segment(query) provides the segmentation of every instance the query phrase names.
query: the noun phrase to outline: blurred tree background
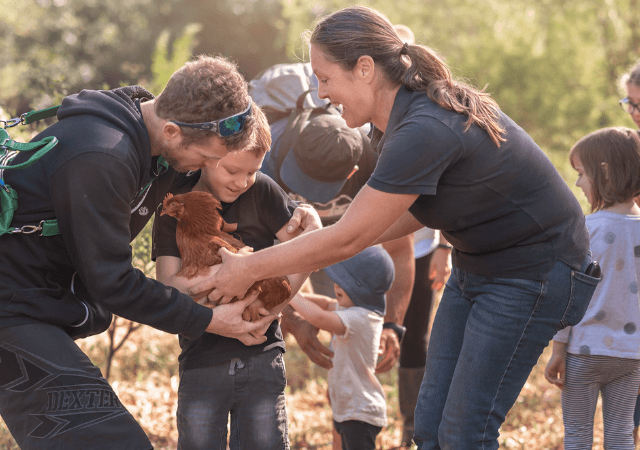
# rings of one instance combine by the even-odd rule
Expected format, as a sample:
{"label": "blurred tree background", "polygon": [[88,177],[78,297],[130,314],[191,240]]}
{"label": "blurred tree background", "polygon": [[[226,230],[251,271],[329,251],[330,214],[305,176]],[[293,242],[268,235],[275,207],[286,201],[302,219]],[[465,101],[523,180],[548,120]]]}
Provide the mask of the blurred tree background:
{"label": "blurred tree background", "polygon": [[[248,80],[275,63],[308,61],[308,52],[299,34],[313,27],[318,17],[356,2],[339,0],[0,0],[0,118],[16,117],[25,112],[58,104],[65,95],[85,89],[106,89],[138,83],[158,95],[172,72],[193,54],[219,54],[234,60]],[[457,76],[491,93],[502,109],[536,140],[586,207],[585,197],[572,186],[575,176],[566,158],[572,143],[589,132],[605,126],[635,126],[617,104],[623,93],[619,84],[620,76],[640,58],[640,0],[370,0],[363,2],[385,13],[393,23],[404,23],[413,29],[418,43],[429,46],[442,55]],[[148,226],[133,244],[133,265],[154,277],[154,264],[149,262],[150,235]],[[160,359],[175,357],[176,348],[145,352],[145,361],[131,361],[121,356],[114,364],[144,374],[139,364],[159,364]],[[117,325],[113,324],[110,343],[98,345],[100,337],[85,343],[97,364],[111,363]],[[175,358],[166,364],[172,387],[175,380]],[[33,130],[12,130],[12,136],[26,139]],[[165,385],[163,398],[173,406],[176,396],[169,397]],[[0,426],[0,446],[7,432]],[[145,340],[144,345],[157,345],[156,340]],[[122,393],[130,406],[132,395]],[[126,372],[125,380],[137,377]],[[162,423],[156,418],[147,423]],[[127,341],[128,346],[142,345]]]}
{"label": "blurred tree background", "polygon": [[[0,107],[10,116],[55,104],[65,95],[86,88],[107,88],[140,83],[157,95],[163,86],[163,79],[154,79],[152,71],[172,73],[173,63],[181,64],[181,57],[172,59],[172,52],[187,48],[193,53],[221,54],[235,60],[248,80],[272,64],[303,59],[308,54],[299,33],[311,28],[319,16],[353,3],[343,0],[127,0],[0,0],[0,37],[3,41],[0,56]],[[526,130],[553,157],[556,152],[564,154],[576,139],[597,128],[610,125],[634,125],[616,104],[620,96],[618,81],[621,74],[640,57],[640,10],[637,0],[408,0],[403,1],[373,0],[366,3],[386,14],[395,23],[405,23],[414,30],[418,42],[432,47],[444,57],[457,75],[480,87],[487,86],[504,111]],[[156,45],[165,52],[159,59]]]}
{"label": "blurred tree background", "polygon": [[[104,89],[138,83],[158,95],[171,73],[193,54],[221,54],[237,62],[242,73],[250,80],[272,64],[308,60],[308,50],[299,35],[312,27],[319,16],[354,3],[346,0],[131,0],[0,0],[0,40],[0,115],[9,118],[28,111],[58,104],[65,95],[87,88]],[[630,117],[619,108],[618,101],[623,95],[619,81],[621,75],[640,58],[640,0],[406,0],[400,3],[387,0],[368,0],[367,4],[386,14],[393,23],[403,23],[413,28],[418,43],[429,46],[442,55],[457,76],[491,93],[504,111],[525,129],[549,156],[570,186],[575,178],[565,155],[578,138],[600,127],[618,125],[634,127]],[[586,206],[585,198],[574,189],[582,203]]]}

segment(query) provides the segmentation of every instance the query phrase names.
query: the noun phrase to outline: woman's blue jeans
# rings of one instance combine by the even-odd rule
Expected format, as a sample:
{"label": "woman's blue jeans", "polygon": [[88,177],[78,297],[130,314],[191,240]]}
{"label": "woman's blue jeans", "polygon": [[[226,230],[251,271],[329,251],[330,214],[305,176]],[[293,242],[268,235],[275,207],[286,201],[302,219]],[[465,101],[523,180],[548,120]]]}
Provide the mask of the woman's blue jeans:
{"label": "woman's blue jeans", "polygon": [[599,280],[583,273],[591,261],[589,256],[578,273],[558,260],[544,281],[482,277],[454,268],[447,284],[435,317],[427,354],[426,368],[415,412],[415,442],[421,450],[441,449],[446,450],[498,449],[499,429],[543,351],[558,330],[569,325],[575,325],[582,319]]}

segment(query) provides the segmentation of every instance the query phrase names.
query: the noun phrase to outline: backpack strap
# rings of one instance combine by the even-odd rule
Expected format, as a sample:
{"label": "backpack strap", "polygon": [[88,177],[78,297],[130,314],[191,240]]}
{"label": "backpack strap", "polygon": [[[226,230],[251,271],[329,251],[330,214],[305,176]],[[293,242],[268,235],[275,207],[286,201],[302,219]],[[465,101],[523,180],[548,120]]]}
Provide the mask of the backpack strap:
{"label": "backpack strap", "polygon": [[30,143],[22,143],[11,140],[4,129],[0,128],[0,146],[11,151],[37,151],[27,161],[11,166],[0,165],[0,170],[25,168],[33,164],[58,144],[57,138],[52,136],[46,137],[39,141]]}
{"label": "backpack strap", "polygon": [[4,166],[0,165],[0,170],[23,168],[31,165],[43,156],[54,147],[59,142],[54,136],[46,137],[39,141],[28,143],[21,143],[10,139],[6,128],[14,127],[20,124],[27,125],[40,120],[53,117],[56,115],[60,105],[56,106],[36,111],[31,111],[21,115],[19,119],[12,119],[8,121],[0,121],[0,123],[4,123],[4,127],[0,128],[0,148],[11,151],[36,151],[36,153],[25,162],[11,166]]}
{"label": "backpack strap", "polygon": [[57,145],[58,141],[56,137],[46,137],[39,141],[27,143],[21,143],[11,139],[6,129],[22,124],[26,125],[47,118],[55,116],[60,105],[46,109],[28,112],[18,118],[7,121],[0,121],[4,126],[0,128],[0,148],[3,152],[2,162],[8,164],[20,151],[36,151],[29,159],[19,164],[14,165],[0,165],[0,202],[1,206],[0,227],[0,235],[17,233],[30,234],[38,232],[43,236],[51,236],[59,233],[56,219],[40,221],[38,225],[27,225],[17,228],[12,228],[10,224],[17,209],[17,193],[3,181],[3,170],[26,168],[36,162]]}

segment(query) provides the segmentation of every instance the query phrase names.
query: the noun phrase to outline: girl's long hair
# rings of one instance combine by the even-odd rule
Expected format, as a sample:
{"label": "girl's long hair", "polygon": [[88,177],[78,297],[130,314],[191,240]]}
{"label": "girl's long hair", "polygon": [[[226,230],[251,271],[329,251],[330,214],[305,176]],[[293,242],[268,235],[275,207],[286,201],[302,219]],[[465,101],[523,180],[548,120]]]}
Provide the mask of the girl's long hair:
{"label": "girl's long hair", "polygon": [[430,48],[419,45],[411,45],[403,42],[388,19],[376,10],[363,6],[353,6],[338,11],[322,19],[311,34],[310,43],[318,46],[328,60],[339,64],[345,70],[353,70],[361,56],[368,55],[373,59],[376,65],[390,81],[402,84],[409,89],[425,92],[429,98],[443,108],[468,116],[465,126],[465,132],[474,123],[486,131],[498,147],[505,139],[505,130],[500,121],[499,107],[489,94],[460,81],[454,80],[449,69],[443,60]]}

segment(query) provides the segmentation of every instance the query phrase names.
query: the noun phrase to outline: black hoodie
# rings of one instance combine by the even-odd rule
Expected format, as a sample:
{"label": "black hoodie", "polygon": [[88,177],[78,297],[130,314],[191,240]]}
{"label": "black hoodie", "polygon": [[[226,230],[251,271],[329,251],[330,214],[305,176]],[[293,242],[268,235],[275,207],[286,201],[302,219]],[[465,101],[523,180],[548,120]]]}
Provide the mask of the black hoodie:
{"label": "black hoodie", "polygon": [[[31,167],[4,171],[4,180],[18,192],[18,208],[11,226],[38,224],[40,220],[57,218],[61,235],[45,237],[34,234],[0,235],[0,328],[39,321],[65,326],[77,324],[86,317],[86,309],[70,289],[75,272],[74,285],[83,284],[92,300],[119,316],[193,339],[201,335],[210,322],[213,311],[196,303],[189,297],[146,276],[132,267],[130,242],[142,229],[164,197],[175,174],[172,169],[159,176],[145,193],[138,195],[158,171],[157,158],[152,158],[148,133],[137,103],[154,97],[141,87],[134,86],[107,91],[83,91],[65,98],[57,114],[59,121],[34,138],[39,140],[46,136],[56,136],[60,143]],[[31,155],[18,154],[12,164],[22,162]]]}

